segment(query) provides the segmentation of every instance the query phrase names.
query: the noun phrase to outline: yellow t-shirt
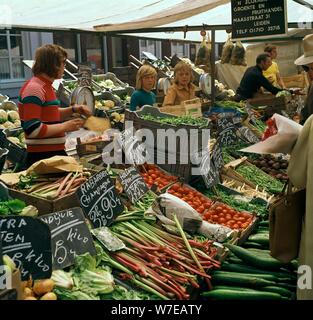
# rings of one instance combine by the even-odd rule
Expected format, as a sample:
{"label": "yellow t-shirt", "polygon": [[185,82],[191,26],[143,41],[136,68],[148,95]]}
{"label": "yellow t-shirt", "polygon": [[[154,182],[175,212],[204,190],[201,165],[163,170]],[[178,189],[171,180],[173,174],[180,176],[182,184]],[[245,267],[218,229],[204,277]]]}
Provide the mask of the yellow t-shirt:
{"label": "yellow t-shirt", "polygon": [[263,71],[263,74],[269,81],[273,86],[277,87],[279,86],[277,80],[277,75],[279,72],[278,66],[276,62],[273,61],[271,66],[265,71]]}

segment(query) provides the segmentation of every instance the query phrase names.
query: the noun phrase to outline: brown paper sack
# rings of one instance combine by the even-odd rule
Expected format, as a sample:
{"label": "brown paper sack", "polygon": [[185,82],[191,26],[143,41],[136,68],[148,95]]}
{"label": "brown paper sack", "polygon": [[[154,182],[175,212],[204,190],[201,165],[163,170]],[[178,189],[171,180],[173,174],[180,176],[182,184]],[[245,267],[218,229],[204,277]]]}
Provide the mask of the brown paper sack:
{"label": "brown paper sack", "polygon": [[73,157],[65,156],[55,156],[48,159],[41,160],[33,164],[26,172],[27,174],[34,173],[40,175],[45,174],[49,174],[67,172],[82,172],[83,170],[83,166],[79,164],[78,163]]}

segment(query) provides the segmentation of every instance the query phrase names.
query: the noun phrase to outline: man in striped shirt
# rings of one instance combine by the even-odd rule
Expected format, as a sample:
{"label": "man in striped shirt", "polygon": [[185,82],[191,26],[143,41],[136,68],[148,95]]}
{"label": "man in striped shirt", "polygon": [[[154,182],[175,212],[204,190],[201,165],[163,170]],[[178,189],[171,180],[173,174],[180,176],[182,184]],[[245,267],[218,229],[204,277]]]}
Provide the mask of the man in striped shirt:
{"label": "man in striped shirt", "polygon": [[78,113],[89,117],[91,113],[87,106],[77,105],[65,108],[60,108],[60,102],[57,98],[52,86],[53,80],[62,78],[64,71],[64,67],[67,57],[67,53],[62,47],[55,45],[46,45],[37,49],[33,71],[34,76],[24,84],[20,91],[18,107],[23,129],[25,133],[27,148],[27,168],[37,161],[57,155],[66,155],[64,148],[65,146],[65,133],[75,131],[81,128],[85,122],[81,119],[77,118],[65,121],[71,117],[73,113]]}

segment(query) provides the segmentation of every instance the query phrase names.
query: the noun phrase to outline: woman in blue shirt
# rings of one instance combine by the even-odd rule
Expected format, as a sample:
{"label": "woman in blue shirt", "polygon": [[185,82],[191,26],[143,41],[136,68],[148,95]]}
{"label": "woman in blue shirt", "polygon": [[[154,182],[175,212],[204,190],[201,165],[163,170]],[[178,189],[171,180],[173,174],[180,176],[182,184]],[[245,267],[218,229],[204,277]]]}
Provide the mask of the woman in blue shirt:
{"label": "woman in blue shirt", "polygon": [[148,65],[144,65],[137,71],[136,82],[136,91],[132,94],[130,104],[130,110],[135,112],[138,106],[140,108],[145,105],[149,105],[153,106],[156,101],[156,96],[152,91],[155,87],[157,78],[157,74],[156,70],[152,67]]}

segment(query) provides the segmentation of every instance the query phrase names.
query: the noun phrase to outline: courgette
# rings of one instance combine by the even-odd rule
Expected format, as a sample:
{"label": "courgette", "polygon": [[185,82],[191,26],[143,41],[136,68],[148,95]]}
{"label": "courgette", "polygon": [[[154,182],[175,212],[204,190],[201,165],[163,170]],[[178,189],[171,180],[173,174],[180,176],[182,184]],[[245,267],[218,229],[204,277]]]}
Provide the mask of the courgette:
{"label": "courgette", "polygon": [[227,261],[231,263],[238,264],[242,264],[243,262],[242,260],[236,257],[232,256],[231,256],[227,258]]}
{"label": "courgette", "polygon": [[205,297],[210,298],[214,300],[284,300],[284,298],[280,295],[276,293],[266,292],[254,290],[244,291],[235,290],[231,289],[216,289],[218,290],[214,290],[207,292],[203,292],[201,295]]}
{"label": "courgette", "polygon": [[229,244],[224,244],[225,248],[226,247],[230,250],[240,259],[241,259],[248,264],[252,266],[254,266],[258,268],[270,270],[276,270],[281,268],[282,267],[287,267],[285,266],[289,264],[283,263],[281,262],[276,259],[275,259],[268,255],[268,256],[258,254],[258,255],[248,250],[235,245]]}
{"label": "courgette", "polygon": [[214,274],[212,277],[212,281],[213,285],[219,284],[230,285],[237,285],[245,287],[250,287],[269,286],[275,286],[277,282],[271,281],[270,281],[256,277],[252,275],[249,275],[237,273],[229,273],[227,274]]}

